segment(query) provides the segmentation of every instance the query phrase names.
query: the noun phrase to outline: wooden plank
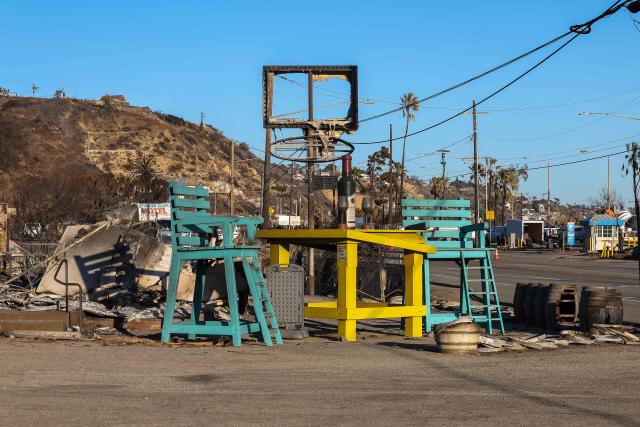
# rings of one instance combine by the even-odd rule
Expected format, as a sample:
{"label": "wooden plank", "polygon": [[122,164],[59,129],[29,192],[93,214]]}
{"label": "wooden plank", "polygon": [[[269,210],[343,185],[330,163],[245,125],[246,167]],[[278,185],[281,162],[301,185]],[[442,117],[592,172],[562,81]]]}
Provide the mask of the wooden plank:
{"label": "wooden plank", "polygon": [[455,229],[454,231],[462,227],[467,225],[471,225],[471,221],[467,220],[427,220],[426,222],[429,228],[433,227],[436,228]]}
{"label": "wooden plank", "polygon": [[183,246],[183,245],[196,246],[209,246],[209,237],[191,236],[178,236],[177,239],[178,245]]}
{"label": "wooden plank", "polygon": [[409,208],[403,208],[402,213],[403,217],[418,217],[422,219],[437,218],[471,218],[471,211],[463,209],[448,209],[432,210]]}
{"label": "wooden plank", "polygon": [[465,199],[443,200],[430,200],[422,199],[424,200],[412,199],[402,199],[402,207],[430,207],[465,208],[469,208],[471,204],[470,200]]}
{"label": "wooden plank", "polygon": [[[434,246],[439,249],[452,248],[459,248],[463,247],[466,248],[473,248],[473,242],[466,240],[462,242],[459,240],[442,241],[438,240],[427,240],[427,244]],[[461,243],[464,243],[464,246],[461,246]]]}
{"label": "wooden plank", "polygon": [[209,191],[204,186],[200,185],[193,187],[188,187],[184,185],[174,182],[170,182],[170,189],[171,195],[183,195],[201,197],[209,197]]}
{"label": "wooden plank", "polygon": [[177,224],[173,227],[176,233],[189,233],[208,234],[212,234],[212,226],[192,224],[188,224],[182,225]]}
{"label": "wooden plank", "polygon": [[208,199],[199,198],[197,199],[190,199],[184,198],[172,197],[172,206],[179,208],[188,208],[203,209],[207,210],[210,209],[210,203]]}

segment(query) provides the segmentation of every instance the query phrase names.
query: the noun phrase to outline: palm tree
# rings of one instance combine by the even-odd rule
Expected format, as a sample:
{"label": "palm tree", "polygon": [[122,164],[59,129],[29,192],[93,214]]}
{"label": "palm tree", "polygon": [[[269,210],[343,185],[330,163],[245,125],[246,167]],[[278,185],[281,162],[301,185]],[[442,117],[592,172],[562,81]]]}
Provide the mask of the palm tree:
{"label": "palm tree", "polygon": [[409,122],[415,119],[414,111],[415,112],[419,111],[420,105],[416,96],[413,93],[409,92],[401,96],[401,105],[403,109],[403,116],[405,119],[405,133],[403,143],[401,165],[401,172],[400,191],[398,205],[399,211],[401,208],[401,202],[404,197],[404,186],[405,164],[406,140],[408,133]]}
{"label": "palm tree", "polygon": [[[497,171],[496,170],[497,159],[493,158],[487,158],[487,162],[485,168],[486,177],[487,183],[489,190],[494,192]],[[497,199],[494,198],[493,205],[488,199],[487,202],[488,209],[494,208],[495,211]],[[486,198],[491,199],[489,191]]]}

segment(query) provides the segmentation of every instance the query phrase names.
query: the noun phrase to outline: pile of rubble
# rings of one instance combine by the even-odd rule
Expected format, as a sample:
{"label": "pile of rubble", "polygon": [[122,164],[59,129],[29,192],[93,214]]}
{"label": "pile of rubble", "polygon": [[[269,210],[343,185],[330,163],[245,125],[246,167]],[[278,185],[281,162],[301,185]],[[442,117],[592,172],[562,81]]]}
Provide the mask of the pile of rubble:
{"label": "pile of rubble", "polygon": [[513,332],[503,336],[481,336],[478,349],[478,353],[490,353],[506,351],[540,350],[557,348],[572,345],[613,344],[620,344],[635,345],[640,344],[640,329],[624,325],[595,325],[590,333],[573,330],[561,330],[558,335],[541,333]]}

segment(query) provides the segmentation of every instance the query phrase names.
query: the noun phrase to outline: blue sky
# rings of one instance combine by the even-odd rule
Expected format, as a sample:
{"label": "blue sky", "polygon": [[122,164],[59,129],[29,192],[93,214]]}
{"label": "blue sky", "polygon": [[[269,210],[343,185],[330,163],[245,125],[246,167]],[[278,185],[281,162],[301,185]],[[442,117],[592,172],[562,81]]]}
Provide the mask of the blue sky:
{"label": "blue sky", "polygon": [[[569,25],[584,22],[608,7],[610,0],[540,0],[533,2],[459,0],[455,2],[404,1],[320,2],[294,1],[267,2],[125,1],[4,1],[0,5],[1,27],[0,85],[28,96],[32,82],[40,87],[39,96],[49,96],[60,86],[71,96],[95,99],[106,93],[123,93],[134,105],[142,105],[198,122],[201,110],[207,114],[207,121],[231,137],[263,149],[264,139],[261,116],[261,65],[268,64],[358,64],[360,95],[377,101],[359,106],[363,117],[389,109],[405,91],[423,97],[479,73],[566,31]],[[581,36],[541,68],[479,108],[490,112],[478,117],[480,155],[497,157],[504,164],[514,163],[535,166],[581,159],[623,150],[626,142],[640,139],[640,121],[577,114],[582,111],[612,112],[640,117],[639,34],[625,9],[614,16],[595,24],[592,34]],[[542,57],[538,55],[424,105],[410,128],[419,130],[447,116],[451,109],[463,108],[492,92]],[[568,202],[584,202],[606,184],[606,159],[552,169],[552,196]],[[431,152],[471,134],[471,116],[463,116],[435,130],[407,139],[407,158]],[[386,139],[390,122],[398,136],[404,127],[400,113],[362,124],[353,141]],[[466,141],[451,147],[447,176],[469,171],[460,158],[471,154],[471,144]],[[428,156],[407,163],[409,173],[427,178],[440,172],[439,158]],[[621,192],[626,202],[632,198],[630,180],[620,176],[621,155],[611,159],[613,188]],[[546,170],[532,171],[522,191],[540,197],[546,190]],[[356,164],[363,163],[374,146],[359,146],[354,154]],[[530,109],[572,103],[561,107]]]}

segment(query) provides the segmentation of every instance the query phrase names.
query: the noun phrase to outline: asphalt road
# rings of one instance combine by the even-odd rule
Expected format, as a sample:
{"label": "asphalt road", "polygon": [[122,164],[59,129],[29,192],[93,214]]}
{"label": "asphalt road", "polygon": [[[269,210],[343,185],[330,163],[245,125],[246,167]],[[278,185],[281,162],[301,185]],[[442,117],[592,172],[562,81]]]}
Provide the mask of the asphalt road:
{"label": "asphalt road", "polygon": [[310,338],[301,343],[291,342],[272,350],[251,342],[240,348],[200,347],[136,346],[98,342],[43,342],[5,338],[0,340],[0,424],[5,425],[388,425],[591,425],[638,425],[640,421],[640,398],[638,394],[640,346],[571,347],[557,350],[465,356],[454,356],[435,353],[426,338],[414,340],[385,335],[375,338],[360,339],[358,343],[344,343],[322,338]]}
{"label": "asphalt road", "polygon": [[[622,291],[625,321],[640,323],[640,283],[638,279],[638,261],[596,259],[582,255],[573,255],[568,253],[544,251],[500,251],[500,260],[494,262],[494,272],[502,301],[511,303],[516,283],[521,282],[549,283],[560,282],[575,284],[580,288],[584,286],[607,286],[616,288]],[[452,262],[433,262],[431,267],[432,273],[432,280],[448,284],[459,284],[459,268]]]}

